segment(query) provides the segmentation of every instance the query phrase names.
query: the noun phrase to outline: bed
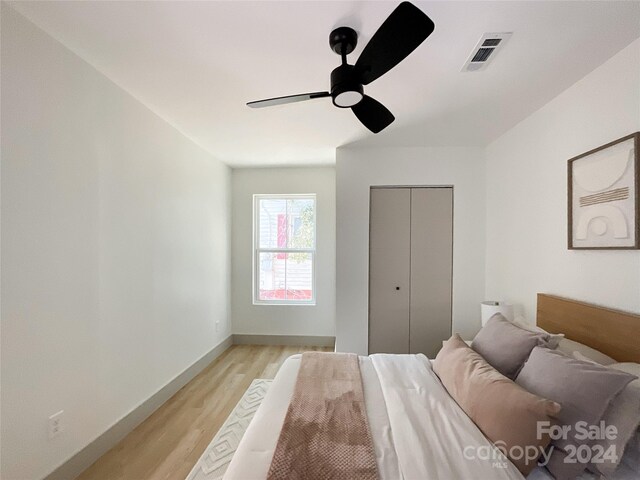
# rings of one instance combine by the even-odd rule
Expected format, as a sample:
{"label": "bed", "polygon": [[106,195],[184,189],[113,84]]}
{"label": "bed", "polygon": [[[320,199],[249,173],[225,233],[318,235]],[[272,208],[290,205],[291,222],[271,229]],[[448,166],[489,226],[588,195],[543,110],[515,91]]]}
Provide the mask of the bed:
{"label": "bed", "polygon": [[[380,479],[447,479],[503,480],[525,478],[514,465],[501,455],[493,445],[451,397],[433,370],[431,361],[423,355],[395,355],[377,354],[358,358],[362,380],[367,416]],[[582,303],[542,294],[538,296],[538,323],[549,331],[562,332],[569,338],[574,337],[582,343],[598,348],[617,359],[640,362],[640,347],[636,341],[640,336],[640,316],[610,310]],[[294,388],[301,360],[300,354],[286,360],[276,376],[267,395],[247,430],[224,477],[228,480],[266,479]],[[545,480],[553,478],[538,467],[527,476],[528,480]],[[638,478],[637,473],[622,471],[616,480]],[[602,340],[601,329],[605,325],[609,340]]]}

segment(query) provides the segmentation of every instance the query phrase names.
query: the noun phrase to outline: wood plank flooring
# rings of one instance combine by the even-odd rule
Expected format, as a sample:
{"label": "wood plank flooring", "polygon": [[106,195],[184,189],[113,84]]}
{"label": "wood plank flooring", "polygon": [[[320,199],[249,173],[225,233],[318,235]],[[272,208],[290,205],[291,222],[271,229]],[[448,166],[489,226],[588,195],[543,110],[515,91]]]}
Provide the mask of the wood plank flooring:
{"label": "wood plank flooring", "polygon": [[291,355],[309,350],[332,351],[332,347],[262,346],[236,345],[227,350],[119,443],[80,475],[76,480],[183,480],[187,475],[251,383],[255,378],[273,378],[284,360]]}

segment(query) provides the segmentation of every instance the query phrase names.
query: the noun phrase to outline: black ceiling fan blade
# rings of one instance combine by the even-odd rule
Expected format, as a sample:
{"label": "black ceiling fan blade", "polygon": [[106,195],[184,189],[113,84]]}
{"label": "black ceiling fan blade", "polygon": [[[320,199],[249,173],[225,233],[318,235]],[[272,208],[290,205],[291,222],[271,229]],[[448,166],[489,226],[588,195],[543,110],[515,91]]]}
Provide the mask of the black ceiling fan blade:
{"label": "black ceiling fan blade", "polygon": [[431,19],[417,7],[408,2],[402,2],[390,15],[379,28],[365,47],[355,65],[362,84],[367,85],[393,68],[418,47],[435,29],[435,25]]}
{"label": "black ceiling fan blade", "polygon": [[361,101],[351,108],[353,112],[363,125],[374,133],[378,133],[392,123],[395,119],[394,115],[383,105],[371,97],[365,95]]}
{"label": "black ceiling fan blade", "polygon": [[329,97],[331,93],[327,92],[312,92],[314,93],[309,93],[278,97],[256,101],[248,102],[247,105],[252,108],[259,108],[272,106],[303,101],[319,98]]}

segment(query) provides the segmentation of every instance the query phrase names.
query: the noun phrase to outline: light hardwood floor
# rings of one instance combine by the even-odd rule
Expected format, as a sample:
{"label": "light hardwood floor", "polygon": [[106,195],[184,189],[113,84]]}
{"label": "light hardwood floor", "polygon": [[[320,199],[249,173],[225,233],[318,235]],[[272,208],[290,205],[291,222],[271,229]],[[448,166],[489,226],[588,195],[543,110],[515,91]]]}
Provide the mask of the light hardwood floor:
{"label": "light hardwood floor", "polygon": [[79,476],[77,480],[183,480],[194,465],[251,383],[255,378],[273,378],[284,360],[291,355],[309,350],[332,351],[332,348],[317,347],[269,346],[236,345],[227,350],[119,443]]}

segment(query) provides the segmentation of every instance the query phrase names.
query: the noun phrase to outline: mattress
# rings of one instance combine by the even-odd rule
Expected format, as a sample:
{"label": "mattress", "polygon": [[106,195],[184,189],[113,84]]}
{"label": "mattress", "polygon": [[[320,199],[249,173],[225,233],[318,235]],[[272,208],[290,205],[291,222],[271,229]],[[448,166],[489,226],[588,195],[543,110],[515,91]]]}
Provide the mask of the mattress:
{"label": "mattress", "polygon": [[[523,479],[519,471],[489,441],[448,394],[433,371],[429,360],[423,355],[391,355],[377,354],[359,358],[364,390],[366,410],[372,435],[378,469],[381,480],[450,480],[459,479],[492,480]],[[294,388],[301,357],[296,355],[285,361],[244,436],[224,477],[227,480],[265,479],[277,444],[278,438]]]}

